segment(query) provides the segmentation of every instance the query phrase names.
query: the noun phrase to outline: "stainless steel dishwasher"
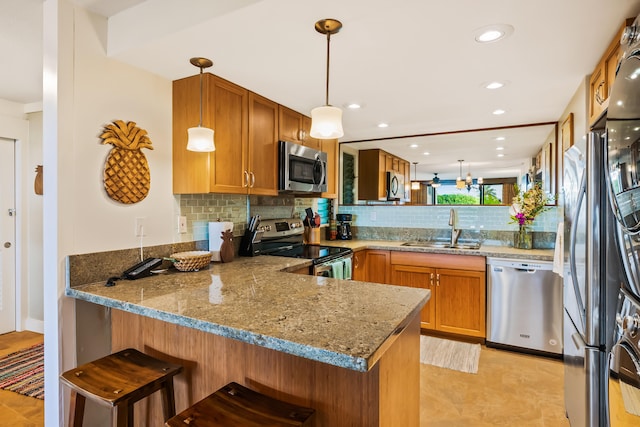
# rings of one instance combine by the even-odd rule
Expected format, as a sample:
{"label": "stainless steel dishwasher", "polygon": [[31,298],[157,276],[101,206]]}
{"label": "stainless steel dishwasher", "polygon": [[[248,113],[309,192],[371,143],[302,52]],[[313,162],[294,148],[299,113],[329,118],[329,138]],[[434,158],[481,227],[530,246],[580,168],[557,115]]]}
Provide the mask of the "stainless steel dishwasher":
{"label": "stainless steel dishwasher", "polygon": [[551,262],[492,258],[487,258],[487,319],[486,342],[488,346],[508,348],[552,355],[562,355],[563,345],[563,293],[561,277],[553,272]]}

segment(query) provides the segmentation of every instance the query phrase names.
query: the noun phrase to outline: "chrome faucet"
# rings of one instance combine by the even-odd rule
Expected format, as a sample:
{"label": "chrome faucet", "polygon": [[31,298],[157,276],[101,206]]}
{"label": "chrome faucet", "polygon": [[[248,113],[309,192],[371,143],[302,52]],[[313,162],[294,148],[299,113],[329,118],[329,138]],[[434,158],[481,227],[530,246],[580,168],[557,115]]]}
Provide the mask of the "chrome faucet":
{"label": "chrome faucet", "polygon": [[449,224],[450,227],[451,225],[451,237],[450,242],[451,246],[452,246],[456,245],[461,232],[461,230],[457,228],[457,213],[453,207],[450,211]]}

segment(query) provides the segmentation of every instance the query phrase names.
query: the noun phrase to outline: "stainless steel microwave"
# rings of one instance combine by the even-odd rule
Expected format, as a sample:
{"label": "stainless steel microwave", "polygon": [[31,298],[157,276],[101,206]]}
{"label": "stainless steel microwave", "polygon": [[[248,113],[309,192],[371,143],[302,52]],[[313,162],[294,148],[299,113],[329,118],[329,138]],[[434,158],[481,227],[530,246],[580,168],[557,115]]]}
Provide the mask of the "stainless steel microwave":
{"label": "stainless steel microwave", "polygon": [[297,144],[285,141],[279,141],[279,191],[284,192],[323,192],[327,190],[327,153]]}

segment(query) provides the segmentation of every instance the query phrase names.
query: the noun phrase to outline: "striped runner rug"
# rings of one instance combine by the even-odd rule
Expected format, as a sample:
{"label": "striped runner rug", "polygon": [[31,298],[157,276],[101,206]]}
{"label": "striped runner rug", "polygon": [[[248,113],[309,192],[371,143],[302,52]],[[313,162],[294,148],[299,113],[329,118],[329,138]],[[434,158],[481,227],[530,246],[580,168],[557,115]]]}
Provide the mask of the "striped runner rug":
{"label": "striped runner rug", "polygon": [[462,342],[421,335],[420,340],[420,359],[422,363],[467,373],[477,374],[478,368],[481,345]]}
{"label": "striped runner rug", "polygon": [[0,389],[16,392],[20,394],[40,399],[44,399],[44,344],[42,343],[26,349],[21,350],[0,358]]}

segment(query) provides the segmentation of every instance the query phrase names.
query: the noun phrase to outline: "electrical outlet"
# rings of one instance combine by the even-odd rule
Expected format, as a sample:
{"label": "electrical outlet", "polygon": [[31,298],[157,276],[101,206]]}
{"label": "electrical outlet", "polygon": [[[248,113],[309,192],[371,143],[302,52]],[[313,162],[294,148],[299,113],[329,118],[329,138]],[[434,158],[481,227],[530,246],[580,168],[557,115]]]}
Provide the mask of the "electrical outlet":
{"label": "electrical outlet", "polygon": [[145,231],[145,218],[141,217],[137,217],[139,218],[135,218],[135,237],[144,237],[146,236]]}
{"label": "electrical outlet", "polygon": [[182,234],[187,233],[187,220],[186,216],[179,216],[178,219],[178,232]]}

